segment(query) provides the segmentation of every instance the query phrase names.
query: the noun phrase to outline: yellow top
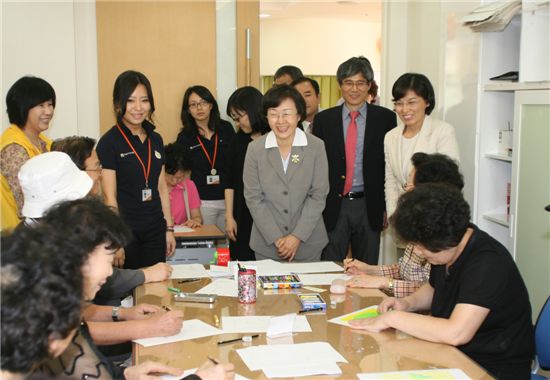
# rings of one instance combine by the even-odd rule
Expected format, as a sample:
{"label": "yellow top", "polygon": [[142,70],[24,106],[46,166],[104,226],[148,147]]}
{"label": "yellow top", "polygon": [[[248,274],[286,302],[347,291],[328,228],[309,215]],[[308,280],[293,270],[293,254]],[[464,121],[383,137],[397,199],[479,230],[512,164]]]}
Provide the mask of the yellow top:
{"label": "yellow top", "polygon": [[[1,230],[6,230],[14,228],[20,221],[17,208],[17,205],[11,189],[3,172],[1,175]],[[0,151],[11,144],[17,144],[23,147],[26,151],[29,157],[29,159],[42,153],[44,153],[30,141],[21,128],[15,125],[11,125],[2,135],[0,139]],[[46,143],[46,148],[49,152],[52,142],[51,140],[42,134],[39,134],[39,138]]]}

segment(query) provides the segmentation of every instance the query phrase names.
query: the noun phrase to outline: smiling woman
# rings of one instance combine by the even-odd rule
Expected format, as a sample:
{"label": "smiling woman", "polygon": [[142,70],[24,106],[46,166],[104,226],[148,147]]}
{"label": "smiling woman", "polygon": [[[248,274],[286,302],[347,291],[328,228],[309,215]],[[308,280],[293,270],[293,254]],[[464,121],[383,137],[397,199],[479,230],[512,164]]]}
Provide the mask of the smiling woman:
{"label": "smiling woman", "polygon": [[175,244],[168,192],[164,174],[164,146],[161,136],[155,132],[155,126],[150,122],[155,106],[151,85],[144,74],[133,71],[126,71],[119,75],[115,82],[113,93],[113,103],[118,123],[100,138],[97,147],[97,152],[103,168],[101,182],[106,204],[118,210],[121,216],[132,229],[133,239],[124,249],[124,253],[118,252],[115,265],[133,269],[137,269],[165,261],[166,257],[174,254]]}
{"label": "smiling woman", "polygon": [[249,144],[246,154],[243,177],[245,199],[253,219],[250,244],[255,253],[256,259],[274,259],[280,261],[319,261],[322,250],[328,241],[327,234],[322,216],[329,187],[328,180],[328,164],[323,142],[318,138],[301,130],[297,127],[306,117],[306,105],[298,90],[286,85],[271,88],[265,95],[262,102],[263,111],[267,118],[271,132],[257,139]]}
{"label": "smiling woman", "polygon": [[50,149],[51,141],[41,133],[46,131],[53,116],[56,102],[55,92],[51,85],[41,78],[27,76],[21,78],[12,85],[7,94],[6,101],[9,120],[12,125],[2,134],[0,148],[1,185],[2,189],[1,193],[2,219],[1,229],[6,230],[15,227],[20,221],[20,214],[23,204],[23,195],[17,177],[20,168],[27,160]]}

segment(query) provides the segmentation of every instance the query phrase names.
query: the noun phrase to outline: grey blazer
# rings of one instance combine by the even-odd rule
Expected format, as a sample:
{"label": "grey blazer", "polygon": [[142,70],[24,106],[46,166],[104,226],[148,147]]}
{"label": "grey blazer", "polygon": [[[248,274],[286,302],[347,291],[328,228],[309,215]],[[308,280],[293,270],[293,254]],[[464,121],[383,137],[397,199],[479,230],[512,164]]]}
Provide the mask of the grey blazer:
{"label": "grey blazer", "polygon": [[293,261],[319,261],[322,250],[328,242],[327,234],[322,216],[329,188],[328,177],[328,165],[323,141],[310,134],[306,134],[307,146],[292,146],[287,170],[285,174],[280,154],[277,148],[265,148],[267,134],[249,144],[245,160],[243,178],[245,199],[253,219],[250,246],[255,252],[257,259],[272,259],[280,261],[274,242],[285,235],[292,234],[302,241]]}

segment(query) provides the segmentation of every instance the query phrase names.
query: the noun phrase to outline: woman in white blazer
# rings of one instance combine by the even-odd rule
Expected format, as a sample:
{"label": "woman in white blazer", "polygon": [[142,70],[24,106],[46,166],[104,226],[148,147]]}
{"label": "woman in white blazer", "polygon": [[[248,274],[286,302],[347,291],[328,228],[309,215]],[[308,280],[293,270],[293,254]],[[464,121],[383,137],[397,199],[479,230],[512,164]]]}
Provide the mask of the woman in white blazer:
{"label": "woman in white blazer", "polygon": [[439,153],[447,155],[459,163],[459,152],[454,129],[451,125],[443,121],[435,119],[429,116],[435,106],[435,96],[432,84],[425,75],[414,73],[406,73],[397,79],[392,88],[392,93],[395,110],[402,123],[387,133],[384,140],[385,162],[385,187],[386,209],[388,217],[392,215],[395,210],[398,198],[406,190],[413,168],[411,161],[412,155],[417,152],[432,153]]}
{"label": "woman in white blazer", "polygon": [[270,89],[264,96],[262,103],[263,111],[267,118],[271,131],[249,144],[245,160],[243,178],[245,199],[253,219],[250,244],[255,253],[256,259],[272,259],[280,261],[319,261],[322,250],[329,241],[322,216],[329,188],[328,175],[328,164],[323,141],[313,135],[304,133],[298,126],[306,118],[305,103],[299,92],[290,86],[282,85]]}

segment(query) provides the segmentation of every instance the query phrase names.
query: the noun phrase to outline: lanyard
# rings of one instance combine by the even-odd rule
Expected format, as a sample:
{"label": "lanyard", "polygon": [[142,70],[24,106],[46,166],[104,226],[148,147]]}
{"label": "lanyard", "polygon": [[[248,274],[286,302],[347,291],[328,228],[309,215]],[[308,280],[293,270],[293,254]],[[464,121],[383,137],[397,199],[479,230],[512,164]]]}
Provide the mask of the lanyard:
{"label": "lanyard", "polygon": [[218,144],[218,135],[216,132],[215,139],[215,143],[213,159],[211,158],[204,145],[199,136],[197,136],[197,139],[203,150],[207,159],[211,166],[211,174],[214,175],[216,174],[216,170],[214,168],[217,156]]}
{"label": "lanyard", "polygon": [[124,132],[118,124],[117,123],[117,127],[120,132],[134,153],[137,158],[143,169],[145,180],[145,184],[147,189],[148,187],[148,180],[150,175],[151,161],[151,140],[148,135],[148,138],[147,136],[148,144],[148,157],[147,170],[142,160],[136,151],[134,147]]}

